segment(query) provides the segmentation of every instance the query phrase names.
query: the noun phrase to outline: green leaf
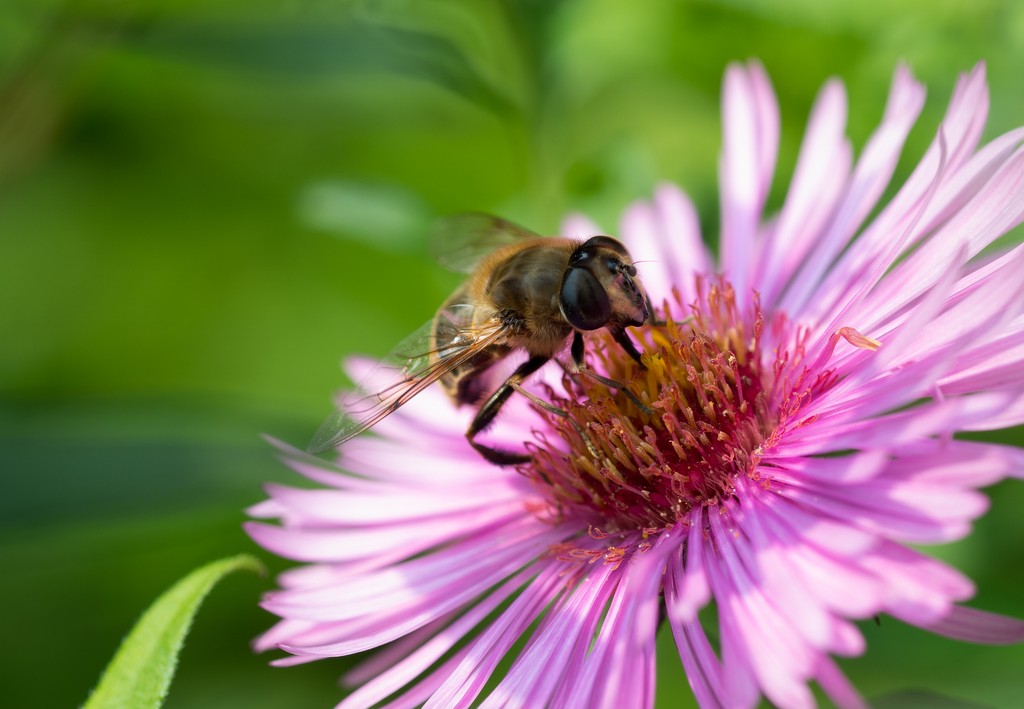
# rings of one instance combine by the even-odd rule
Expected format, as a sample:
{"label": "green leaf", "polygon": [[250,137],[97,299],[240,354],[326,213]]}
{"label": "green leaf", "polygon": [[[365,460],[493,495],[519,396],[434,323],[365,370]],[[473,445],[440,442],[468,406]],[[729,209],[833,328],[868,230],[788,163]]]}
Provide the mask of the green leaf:
{"label": "green leaf", "polygon": [[101,709],[109,707],[159,707],[165,698],[177,664],[178,657],[196,611],[211,588],[225,575],[238,570],[250,570],[262,574],[263,568],[259,561],[248,555],[240,555],[208,564],[192,572],[159,597],[146,611],[122,643],[85,705],[85,709]]}
{"label": "green leaf", "polygon": [[141,50],[215,66],[256,73],[262,79],[275,74],[291,79],[329,75],[335,72],[366,72],[381,71],[430,82],[499,114],[516,109],[502,88],[485,78],[462,49],[449,38],[428,32],[387,26],[366,20],[338,25],[284,25],[252,29],[211,25],[168,24],[149,34],[141,34],[126,40]]}

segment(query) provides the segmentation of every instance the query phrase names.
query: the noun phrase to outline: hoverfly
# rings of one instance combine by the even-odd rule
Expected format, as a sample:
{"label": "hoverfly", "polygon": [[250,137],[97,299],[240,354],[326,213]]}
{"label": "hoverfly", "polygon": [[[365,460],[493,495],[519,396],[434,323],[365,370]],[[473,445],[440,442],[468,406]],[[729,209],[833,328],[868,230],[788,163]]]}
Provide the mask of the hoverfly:
{"label": "hoverfly", "polygon": [[[642,406],[624,385],[586,370],[583,333],[606,328],[626,353],[642,367],[640,354],[624,328],[647,323],[653,311],[626,247],[609,236],[595,236],[584,241],[558,237],[542,237],[508,221],[484,215],[465,214],[442,221],[436,236],[447,252],[438,256],[444,265],[472,274],[441,306],[432,320],[400,344],[362,386],[342,400],[341,407],[322,425],[308,448],[315,454],[337,446],[378,423],[435,382],[439,382],[456,405],[477,405],[477,412],[465,434],[470,444],[488,461],[502,466],[528,462],[529,455],[501,450],[476,442],[474,437],[489,426],[505,402],[517,389],[541,405],[545,404],[521,389],[520,383],[569,346],[573,371],[596,379],[625,393]],[[488,370],[519,349],[528,356],[493,392],[488,390]]]}

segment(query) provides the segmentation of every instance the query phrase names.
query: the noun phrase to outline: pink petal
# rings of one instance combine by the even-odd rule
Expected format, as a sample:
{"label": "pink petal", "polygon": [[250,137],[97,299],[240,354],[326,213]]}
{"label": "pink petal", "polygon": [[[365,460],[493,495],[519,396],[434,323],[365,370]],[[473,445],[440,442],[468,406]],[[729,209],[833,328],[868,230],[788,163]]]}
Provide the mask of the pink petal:
{"label": "pink petal", "polygon": [[642,281],[656,306],[660,306],[663,299],[671,299],[673,287],[678,289],[683,303],[688,303],[695,297],[694,274],[709,272],[712,268],[712,261],[707,248],[703,243],[695,207],[686,195],[674,185],[664,184],[657,188],[653,203],[636,203],[627,208],[621,224],[621,236],[638,266]]}
{"label": "pink petal", "polygon": [[910,549],[889,541],[882,541],[876,548],[861,558],[862,565],[885,580],[885,608],[886,612],[909,623],[920,625],[936,622],[949,614],[955,602],[969,598],[974,592],[973,584],[965,577],[951,568]]}
{"label": "pink petal", "polygon": [[349,561],[401,549],[411,556],[447,540],[478,533],[487,526],[518,518],[522,515],[522,504],[513,504],[470,513],[449,515],[425,524],[419,521],[408,524],[398,524],[372,528],[365,527],[318,529],[303,529],[273,526],[251,522],[244,525],[246,532],[260,545],[276,554],[300,561],[327,562]]}
{"label": "pink petal", "polygon": [[[828,282],[823,289],[818,289],[812,308],[819,313],[839,311],[841,302],[851,302],[843,293],[847,284],[861,280],[870,272],[884,273],[885,266],[879,267],[878,262],[891,263],[905,245],[913,244],[917,237],[907,228],[915,224],[920,228],[926,227],[929,202],[939,189],[942,181],[956,170],[977,142],[978,135],[970,107],[963,100],[951,104],[938,134],[908,180],[880,214],[832,268]],[[911,109],[915,120],[923,100],[923,91],[908,93],[904,109]],[[967,93],[977,98],[976,89],[985,90],[983,77],[973,80]],[[902,234],[902,238],[894,243],[893,234]],[[810,293],[805,287],[804,294],[809,297]],[[963,92],[958,88],[957,97]]]}
{"label": "pink petal", "polygon": [[711,647],[703,628],[698,621],[686,621],[672,616],[670,611],[671,626],[687,679],[700,706],[710,709],[726,709],[729,705],[729,699],[725,689],[721,666]]}
{"label": "pink petal", "polygon": [[594,630],[614,584],[608,583],[612,575],[611,567],[600,567],[583,577],[575,589],[567,589],[554,608],[550,609],[528,645],[499,684],[481,705],[482,709],[490,707],[525,707],[550,705],[552,695],[564,679],[579,671],[581,663],[569,663],[570,656],[586,652],[589,648]]}
{"label": "pink petal", "polygon": [[846,486],[837,491],[823,485],[805,484],[791,479],[789,487],[779,487],[780,494],[837,519],[847,520],[865,530],[905,541],[921,543],[939,543],[954,540],[966,533],[969,521],[983,513],[988,507],[987,498],[973,491],[909,482],[872,481],[856,486]]}
{"label": "pink petal", "polygon": [[814,665],[817,653],[808,646],[794,628],[765,597],[758,580],[751,577],[737,555],[734,545],[736,537],[725,529],[718,515],[712,514],[709,518],[712,532],[719,554],[716,563],[708,566],[713,592],[718,602],[720,615],[728,615],[734,620],[733,631],[737,633],[736,640],[743,648],[759,684],[769,699],[778,705],[798,707],[814,707],[814,700],[805,683]]}
{"label": "pink petal", "polygon": [[758,223],[771,182],[778,141],[778,108],[768,79],[761,65],[752,62],[746,66],[731,65],[727,70],[723,92],[722,111],[724,125],[723,152],[720,163],[720,190],[722,205],[721,253],[723,266],[729,274],[739,302],[745,301],[749,296]]}
{"label": "pink petal", "polygon": [[[441,631],[432,639],[424,643],[402,661],[385,665],[386,670],[375,679],[354,692],[340,704],[338,708],[353,709],[360,707],[371,707],[408,684],[437,661],[499,605],[528,581],[533,572],[522,572],[503,584],[499,589],[477,604],[447,628]],[[349,677],[350,681],[357,678]]]}
{"label": "pink petal", "polygon": [[692,621],[696,619],[697,612],[707,604],[711,596],[703,561],[705,551],[703,509],[697,506],[691,511],[687,541],[682,555],[670,556],[666,576],[673,578],[675,593],[671,596],[667,595],[665,600],[669,613],[681,621]]}
{"label": "pink petal", "polygon": [[821,658],[815,677],[822,688],[839,709],[868,709],[868,705],[834,662],[827,658]]}
{"label": "pink petal", "polygon": [[[923,105],[925,92],[903,65],[895,73],[882,123],[869,140],[854,170],[852,179],[827,231],[815,244],[813,249],[790,284],[778,307],[797,318],[812,302],[812,298],[820,297],[819,285],[833,261],[851,239],[879,198],[892,176],[905,140]],[[855,242],[854,249],[864,237]],[[839,283],[850,283],[848,279]]]}
{"label": "pink petal", "polygon": [[469,645],[466,653],[459,662],[447,675],[442,683],[424,706],[429,709],[470,706],[476,698],[498,662],[549,603],[553,601],[564,588],[564,582],[560,577],[564,570],[561,565],[551,564],[543,568],[538,576],[486,630]]}
{"label": "pink petal", "polygon": [[833,80],[827,83],[819,93],[810,117],[792,182],[771,241],[767,243],[758,277],[762,306],[771,308],[780,292],[812,249],[816,248],[846,186],[852,158],[851,146],[844,136],[847,108],[845,89],[840,82]]}
{"label": "pink petal", "polygon": [[926,630],[962,641],[983,644],[1015,644],[1024,642],[1024,621],[1009,617],[961,606],[954,606],[945,616],[935,621],[922,625]]}

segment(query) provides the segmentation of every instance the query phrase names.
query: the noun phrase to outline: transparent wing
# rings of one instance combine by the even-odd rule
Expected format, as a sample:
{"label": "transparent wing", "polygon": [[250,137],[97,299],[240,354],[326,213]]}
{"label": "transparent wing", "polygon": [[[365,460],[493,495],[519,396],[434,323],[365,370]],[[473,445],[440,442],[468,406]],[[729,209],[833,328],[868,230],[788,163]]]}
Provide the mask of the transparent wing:
{"label": "transparent wing", "polygon": [[457,272],[468,273],[472,271],[484,256],[500,247],[514,244],[525,239],[539,238],[538,234],[503,218],[481,213],[466,213],[439,220],[431,234],[430,244],[433,255],[442,266]]}
{"label": "transparent wing", "polygon": [[434,342],[435,321],[428,322],[403,341],[349,394],[342,399],[341,405],[320,427],[307,448],[309,452],[317,454],[336,447],[378,423],[447,373],[466,363],[489,346],[501,340],[507,329],[499,320],[480,326],[472,326],[472,318],[475,308],[470,305],[454,305],[438,316],[450,319],[449,326],[442,328],[446,333],[445,342]]}

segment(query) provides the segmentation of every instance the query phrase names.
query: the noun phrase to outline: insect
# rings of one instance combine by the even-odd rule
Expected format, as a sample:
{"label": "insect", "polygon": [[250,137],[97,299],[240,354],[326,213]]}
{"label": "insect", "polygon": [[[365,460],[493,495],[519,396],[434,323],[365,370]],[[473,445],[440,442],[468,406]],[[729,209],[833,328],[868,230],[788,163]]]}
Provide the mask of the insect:
{"label": "insect", "polygon": [[[470,444],[488,461],[502,466],[528,462],[527,454],[501,450],[475,441],[477,434],[486,429],[515,390],[550,410],[559,411],[519,388],[524,380],[569,347],[572,372],[584,374],[624,393],[643,406],[624,385],[587,369],[583,333],[603,329],[642,367],[641,356],[624,328],[647,323],[653,311],[627,249],[609,236],[595,236],[584,241],[558,237],[544,238],[510,222],[491,216],[466,214],[443,221],[437,233],[447,252],[438,256],[444,265],[470,272],[470,276],[440,307],[434,319],[400,344],[320,428],[308,449],[316,454],[339,445],[379,422],[437,381],[457,405],[476,405],[478,410],[465,434]],[[526,359],[491,392],[490,369],[516,351],[526,352]]]}

